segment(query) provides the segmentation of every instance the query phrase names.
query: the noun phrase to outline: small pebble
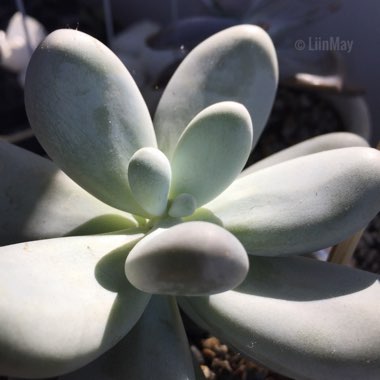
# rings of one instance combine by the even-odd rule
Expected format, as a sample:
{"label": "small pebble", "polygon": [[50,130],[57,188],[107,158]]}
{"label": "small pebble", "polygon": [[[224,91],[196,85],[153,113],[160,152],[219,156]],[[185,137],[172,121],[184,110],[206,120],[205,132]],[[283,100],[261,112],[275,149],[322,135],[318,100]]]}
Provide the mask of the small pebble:
{"label": "small pebble", "polygon": [[204,347],[211,349],[218,345],[220,345],[220,340],[214,337],[211,337],[203,340],[202,341],[203,348]]}
{"label": "small pebble", "polygon": [[202,350],[203,355],[207,361],[208,358],[208,360],[212,360],[216,356],[216,352],[215,352],[207,347]]}
{"label": "small pebble", "polygon": [[227,372],[232,372],[232,369],[230,363],[226,360],[222,360],[218,358],[214,358],[211,364],[211,367],[214,369],[223,370]]}
{"label": "small pebble", "polygon": [[216,374],[212,371],[211,371],[209,367],[204,365],[201,365],[201,369],[203,373],[204,377],[205,375],[206,380],[215,380],[216,378]]}

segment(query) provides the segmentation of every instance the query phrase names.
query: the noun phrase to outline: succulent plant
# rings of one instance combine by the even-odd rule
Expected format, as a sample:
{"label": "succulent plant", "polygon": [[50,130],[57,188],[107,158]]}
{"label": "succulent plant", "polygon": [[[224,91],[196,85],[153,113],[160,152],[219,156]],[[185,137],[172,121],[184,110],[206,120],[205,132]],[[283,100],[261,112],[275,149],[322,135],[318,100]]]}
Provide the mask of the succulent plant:
{"label": "succulent plant", "polygon": [[[341,93],[344,87],[344,60],[335,52],[304,48],[302,30],[337,11],[341,8],[341,0],[325,0],[315,3],[298,0],[274,1],[262,0],[200,0],[192,2],[188,10],[185,4],[178,5],[176,1],[170,0],[159,4],[151,3],[148,8],[148,13],[152,18],[157,7],[174,7],[170,13],[173,17],[162,26],[151,21],[141,20],[130,26],[110,41],[111,48],[128,68],[142,93],[150,111],[154,112],[166,83],[177,66],[190,50],[208,37],[224,29],[241,24],[251,24],[260,26],[268,32],[275,45],[278,59],[280,63],[280,80],[287,85],[300,86],[315,90]],[[128,12],[124,3],[119,2],[118,13]],[[347,106],[343,99],[336,100],[330,93],[330,101],[334,104],[342,102]],[[179,18],[177,12],[184,14]],[[361,104],[363,100],[354,99]],[[353,132],[357,130],[347,130]]]}
{"label": "succulent plant", "polygon": [[300,0],[263,0],[201,0],[205,7],[200,16],[176,19],[148,38],[148,44],[157,49],[162,50],[182,46],[185,50],[189,50],[214,33],[238,24],[251,24],[260,26],[268,32],[275,45],[280,66],[280,79],[287,82],[296,79],[297,83],[319,88],[325,86],[331,89],[342,89],[344,77],[343,60],[335,52],[317,51],[298,46],[299,38],[304,38],[303,29],[339,11],[345,5],[339,0],[322,0],[317,3],[307,2]]}
{"label": "succulent plant", "polygon": [[32,378],[62,375],[62,379],[195,379],[195,374],[177,304],[196,322],[221,337],[243,353],[284,374],[301,379],[376,379],[380,368],[380,304],[378,276],[355,269],[306,258],[300,255],[336,244],[367,224],[380,208],[380,152],[369,147],[362,138],[348,133],[337,133],[312,139],[279,153],[239,173],[265,125],[276,90],[278,72],[275,52],[269,36],[261,28],[244,24],[219,32],[195,48],[182,62],[166,88],[152,122],[141,95],[126,68],[110,50],[94,38],[75,30],[59,30],[50,34],[34,52],[27,71],[25,97],[28,118],[38,138],[55,163],[1,142],[0,239],[4,245],[0,250],[0,375]]}
{"label": "succulent plant", "polygon": [[[33,51],[47,34],[42,24],[34,18],[27,16],[23,16],[21,12],[16,12],[9,21],[6,31],[0,30],[0,65],[9,70],[19,74],[19,80],[22,85],[24,84],[26,69],[32,53]],[[27,29],[28,34],[25,33]]]}

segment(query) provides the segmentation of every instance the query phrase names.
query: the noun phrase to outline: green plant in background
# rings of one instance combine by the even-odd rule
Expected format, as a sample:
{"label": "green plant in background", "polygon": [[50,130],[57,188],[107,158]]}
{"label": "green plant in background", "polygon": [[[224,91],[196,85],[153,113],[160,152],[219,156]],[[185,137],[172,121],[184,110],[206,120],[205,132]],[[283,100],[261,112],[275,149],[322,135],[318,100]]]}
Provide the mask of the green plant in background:
{"label": "green plant in background", "polygon": [[301,379],[376,379],[380,368],[380,309],[378,275],[299,256],[338,243],[368,223],[380,208],[380,152],[368,147],[364,139],[348,133],[337,133],[312,139],[279,153],[239,173],[259,137],[271,108],[277,84],[277,61],[271,40],[261,28],[242,24],[216,34],[195,48],[180,65],[164,92],[152,123],[144,102],[128,71],[111,51],[94,38],[75,30],[58,30],[49,35],[34,53],[27,73],[25,95],[28,118],[42,145],[56,164],[7,144],[1,143],[0,239],[4,245],[0,250],[0,374],[31,378],[63,375],[62,379],[195,379],[195,374],[176,302],[195,321],[247,355],[280,372]]}

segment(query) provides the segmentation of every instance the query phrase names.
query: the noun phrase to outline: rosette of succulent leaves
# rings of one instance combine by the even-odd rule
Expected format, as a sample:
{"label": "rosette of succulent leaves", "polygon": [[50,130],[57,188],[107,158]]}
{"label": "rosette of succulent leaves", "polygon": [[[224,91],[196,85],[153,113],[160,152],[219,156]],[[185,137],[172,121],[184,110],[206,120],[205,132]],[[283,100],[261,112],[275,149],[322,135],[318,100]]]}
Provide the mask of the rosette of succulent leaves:
{"label": "rosette of succulent leaves", "polygon": [[77,30],[58,30],[50,34],[34,52],[26,75],[25,98],[28,117],[37,137],[54,162],[1,142],[1,240],[4,246],[0,250],[0,375],[29,378],[60,376],[64,379],[196,379],[196,375],[178,308],[178,303],[191,319],[244,354],[281,373],[299,379],[377,379],[380,368],[380,293],[377,275],[301,256],[340,242],[368,223],[380,209],[380,152],[369,147],[363,139],[348,133],[332,133],[302,143],[242,170],[264,127],[275,95],[278,73],[276,54],[270,38],[260,27],[242,24],[219,32],[197,46],[178,67],[161,98],[153,122],[135,83],[121,61],[99,41]]}

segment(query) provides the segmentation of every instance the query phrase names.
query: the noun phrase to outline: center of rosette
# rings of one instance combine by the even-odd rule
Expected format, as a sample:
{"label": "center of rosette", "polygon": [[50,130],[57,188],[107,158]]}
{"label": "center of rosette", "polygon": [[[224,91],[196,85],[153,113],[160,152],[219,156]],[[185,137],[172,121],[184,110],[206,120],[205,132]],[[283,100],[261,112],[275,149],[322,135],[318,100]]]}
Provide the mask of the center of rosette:
{"label": "center of rosette", "polygon": [[128,168],[128,180],[131,191],[135,199],[143,209],[153,217],[158,217],[163,216],[167,213],[169,217],[178,218],[185,217],[193,214],[197,206],[196,200],[190,193],[182,193],[176,196],[169,201],[169,194],[172,177],[172,172],[170,163],[164,153],[157,149],[152,147],[145,147],[137,151],[131,158]]}

